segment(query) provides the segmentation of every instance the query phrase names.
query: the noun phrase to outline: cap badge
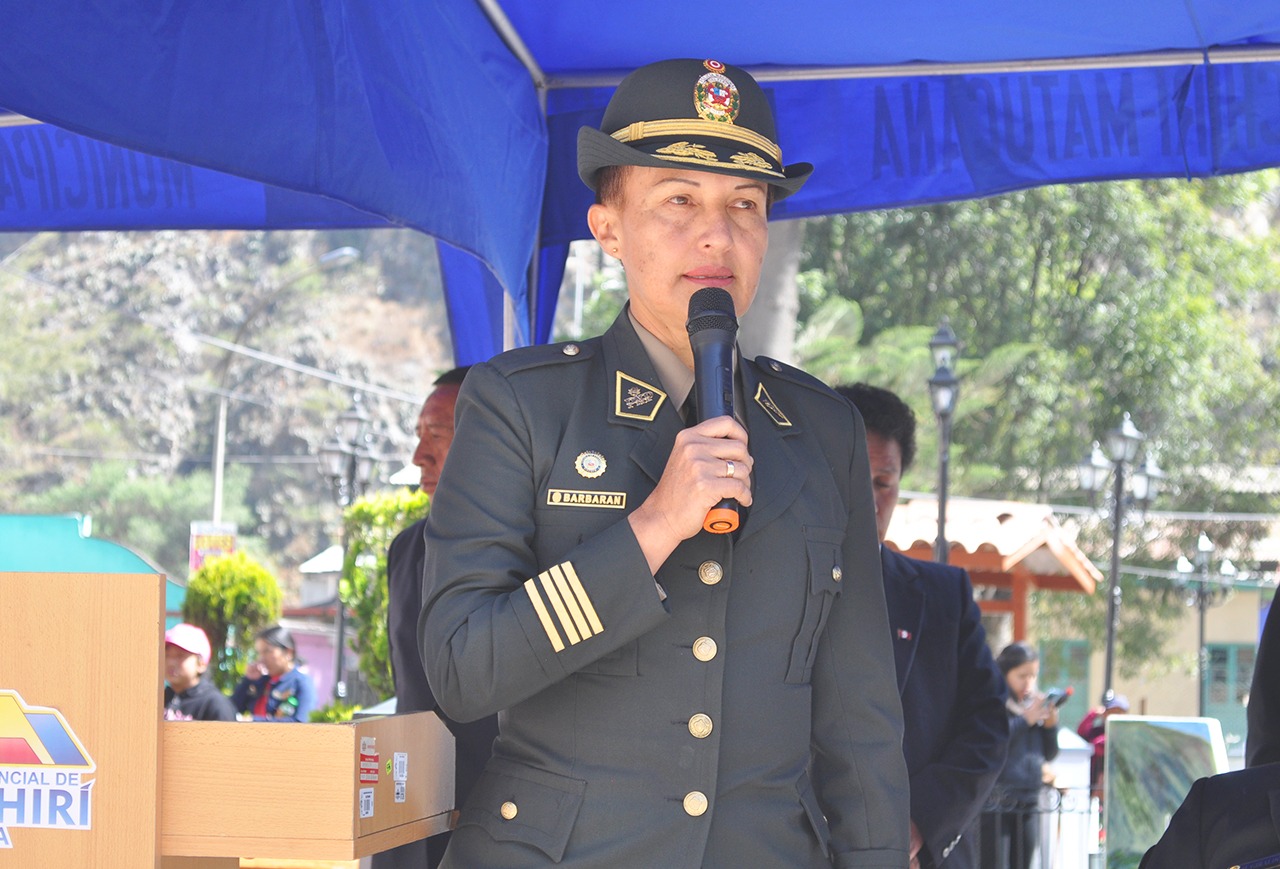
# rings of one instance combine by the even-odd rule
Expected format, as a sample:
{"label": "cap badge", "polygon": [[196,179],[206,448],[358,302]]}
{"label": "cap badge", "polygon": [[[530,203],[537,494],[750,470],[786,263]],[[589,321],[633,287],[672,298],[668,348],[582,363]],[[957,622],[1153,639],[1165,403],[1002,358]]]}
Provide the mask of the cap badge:
{"label": "cap badge", "polygon": [[584,478],[593,479],[597,478],[604,474],[607,468],[607,462],[604,456],[598,452],[589,450],[581,453],[576,457],[574,465],[578,474]]}
{"label": "cap badge", "polygon": [[695,108],[701,118],[711,121],[732,124],[738,116],[740,107],[740,96],[737,88],[729,78],[719,72],[709,72],[700,77],[695,87]]}
{"label": "cap badge", "polygon": [[657,149],[656,153],[678,157],[692,158],[706,162],[715,163],[718,159],[715,153],[700,145],[692,144],[686,141],[680,141],[664,147]]}
{"label": "cap badge", "polygon": [[732,155],[729,159],[734,163],[747,167],[757,169],[773,169],[772,164],[753,152],[743,152]]}

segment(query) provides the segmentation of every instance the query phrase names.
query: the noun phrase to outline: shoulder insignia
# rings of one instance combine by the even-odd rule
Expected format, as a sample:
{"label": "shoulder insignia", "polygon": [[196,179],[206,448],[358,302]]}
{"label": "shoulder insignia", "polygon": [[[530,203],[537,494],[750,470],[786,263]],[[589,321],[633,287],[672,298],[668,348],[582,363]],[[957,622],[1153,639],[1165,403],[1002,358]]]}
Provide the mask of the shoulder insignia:
{"label": "shoulder insignia", "polygon": [[829,385],[810,374],[800,369],[765,356],[758,356],[754,361],[764,373],[772,375],[823,394],[830,398],[835,398],[843,402]]}
{"label": "shoulder insignia", "polygon": [[618,416],[650,422],[654,420],[659,409],[668,397],[661,389],[618,370],[616,378],[614,413]]}
{"label": "shoulder insignia", "polygon": [[503,373],[508,375],[517,372],[552,365],[573,364],[591,359],[599,345],[598,338],[578,342],[527,346],[506,351],[491,358],[488,362]]}
{"label": "shoulder insignia", "polygon": [[769,394],[763,383],[759,383],[754,398],[777,427],[791,427],[792,423],[777,405]]}

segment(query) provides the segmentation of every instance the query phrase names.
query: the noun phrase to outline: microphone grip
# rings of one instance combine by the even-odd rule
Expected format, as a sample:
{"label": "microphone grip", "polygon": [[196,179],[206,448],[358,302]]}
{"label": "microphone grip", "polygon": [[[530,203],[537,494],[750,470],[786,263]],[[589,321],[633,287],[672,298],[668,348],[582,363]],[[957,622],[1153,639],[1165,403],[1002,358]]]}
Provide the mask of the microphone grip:
{"label": "microphone grip", "polygon": [[710,510],[704,520],[703,529],[711,533],[724,534],[738,530],[740,519],[738,503],[732,499],[723,499]]}
{"label": "microphone grip", "polygon": [[[695,391],[699,422],[718,416],[733,416],[733,404],[732,335],[709,329],[692,340],[695,354]],[[740,523],[739,506],[734,499],[723,499],[708,512],[702,527],[705,531],[718,534],[736,532]]]}

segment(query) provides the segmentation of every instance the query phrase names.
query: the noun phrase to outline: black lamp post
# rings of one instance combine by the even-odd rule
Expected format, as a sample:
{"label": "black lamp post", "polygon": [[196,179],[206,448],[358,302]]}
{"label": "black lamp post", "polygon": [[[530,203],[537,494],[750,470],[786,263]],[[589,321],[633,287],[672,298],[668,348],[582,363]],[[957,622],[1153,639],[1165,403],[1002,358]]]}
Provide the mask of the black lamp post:
{"label": "black lamp post", "polygon": [[958,345],[957,339],[949,324],[948,318],[943,317],[929,344],[935,363],[935,372],[928,382],[931,398],[939,428],[939,470],[937,534],[935,544],[935,560],[941,563],[948,563],[949,548],[946,538],[946,519],[952,419],[958,398],[959,382],[954,372]]}
{"label": "black lamp post", "polygon": [[1228,558],[1220,563],[1216,576],[1210,576],[1210,562],[1215,546],[1203,532],[1199,536],[1194,562],[1181,555],[1177,563],[1178,578],[1175,583],[1187,593],[1186,605],[1198,607],[1198,715],[1203,718],[1206,714],[1207,692],[1208,651],[1205,640],[1207,610],[1226,601],[1232,592],[1238,570]]}
{"label": "black lamp post", "polygon": [[[335,436],[326,441],[318,451],[322,473],[330,480],[338,504],[343,507],[350,505],[363,491],[371,477],[375,459],[371,446],[370,418],[361,401],[361,396],[357,393],[353,398],[353,406],[341,415],[335,429]],[[334,698],[339,701],[347,697],[344,677],[345,629],[345,606],[341,596],[342,575],[345,571],[348,537],[344,520],[342,536],[343,571],[339,576],[335,625],[336,641]]]}
{"label": "black lamp post", "polygon": [[1095,441],[1091,452],[1078,466],[1080,486],[1094,496],[1105,487],[1108,472],[1113,473],[1111,562],[1108,590],[1106,634],[1106,650],[1103,697],[1112,693],[1114,665],[1114,650],[1122,592],[1119,585],[1120,555],[1120,536],[1127,507],[1132,504],[1145,511],[1154,498],[1163,474],[1150,456],[1142,465],[1133,469],[1130,482],[1131,493],[1126,496],[1125,487],[1126,469],[1134,464],[1141,444],[1146,438],[1134,425],[1126,411],[1120,426],[1107,434],[1105,455]]}

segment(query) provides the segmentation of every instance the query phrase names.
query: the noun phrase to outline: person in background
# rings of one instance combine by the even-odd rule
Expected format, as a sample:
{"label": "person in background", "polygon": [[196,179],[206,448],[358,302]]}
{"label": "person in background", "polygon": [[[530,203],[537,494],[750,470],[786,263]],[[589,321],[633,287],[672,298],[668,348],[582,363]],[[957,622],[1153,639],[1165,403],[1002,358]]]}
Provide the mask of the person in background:
{"label": "person in background", "polygon": [[1245,764],[1250,767],[1280,762],[1280,612],[1280,607],[1273,602],[1269,608],[1259,641],[1246,711],[1247,725]]}
{"label": "person in background", "polygon": [[1037,690],[1040,656],[1034,647],[1024,642],[1015,642],[1002,649],[995,661],[1005,677],[1009,695],[1006,705],[1010,731],[1010,738],[1007,759],[992,795],[997,807],[982,815],[981,836],[982,867],[1006,866],[1010,869],[1028,869],[1038,844],[1040,815],[1039,800],[1045,777],[1045,764],[1058,755],[1058,708]]}
{"label": "person in background", "polygon": [[[463,724],[446,717],[439,709],[426,678],[417,644],[418,621],[421,611],[425,548],[423,533],[425,520],[419,520],[401,531],[393,540],[388,550],[388,640],[398,714],[434,710],[455,737],[455,806],[462,805],[489,758],[497,731],[497,718],[492,715]],[[455,402],[469,365],[450,370],[437,378],[421,409],[417,425],[418,445],[411,461],[421,469],[420,488],[430,496],[435,493],[441,471],[453,439]],[[450,835],[449,831],[373,855],[372,869],[435,869],[441,860]]]}
{"label": "person in background", "polygon": [[1077,734],[1092,746],[1093,752],[1090,765],[1091,794],[1101,799],[1104,791],[1106,732],[1106,719],[1112,715],[1128,713],[1130,708],[1128,698],[1109,689],[1103,696],[1102,703],[1088,712],[1077,727]]}
{"label": "person in background", "polygon": [[165,632],[165,663],[166,685],[164,693],[164,720],[179,720],[236,721],[236,711],[229,698],[220,692],[214,684],[203,679],[211,659],[211,645],[205,632],[195,625],[180,623]]}
{"label": "person in background", "polygon": [[862,383],[835,387],[836,391],[854,404],[865,424],[885,592],[905,725],[903,748],[910,779],[911,805],[911,851],[914,868],[978,869],[977,818],[1005,762],[1009,738],[1005,682],[991,655],[968,574],[961,568],[908,558],[883,544],[899,497],[901,477],[912,464],[916,451],[916,418],[911,408],[892,391]]}
{"label": "person in background", "polygon": [[1250,697],[1246,758],[1248,767],[1196,780],[1159,841],[1145,853],[1139,869],[1275,869],[1280,866],[1280,763],[1274,762],[1280,746],[1280,685],[1276,678],[1276,655],[1280,653],[1280,608],[1273,604],[1263,628]]}
{"label": "person in background", "polygon": [[[640,66],[617,85],[598,128],[579,129],[578,174],[598,198],[586,214],[594,238],[626,268],[628,304],[604,335],[580,341],[515,349],[473,366],[459,395],[456,436],[426,525],[426,577],[419,645],[433,692],[447,714],[465,721],[499,713],[499,736],[482,776],[463,807],[442,865],[451,869],[527,869],[534,866],[688,869],[746,867],[905,869],[909,861],[909,793],[901,742],[903,725],[891,650],[862,424],[855,410],[825,384],[774,359],[745,357],[729,343],[718,396],[734,395],[733,409],[687,425],[682,409],[694,386],[694,352],[687,327],[692,299],[727,302],[725,316],[699,317],[694,327],[744,314],[755,297],[767,242],[769,203],[800,189],[813,167],[784,163],[768,94],[746,71],[714,59],[677,59]],[[724,498],[738,501],[741,523],[723,534],[704,530],[709,512]]]}
{"label": "person in background", "polygon": [[296,645],[290,632],[281,626],[275,625],[260,631],[255,638],[256,659],[247,666],[245,674],[233,691],[232,703],[239,713],[251,716],[253,721],[307,722],[315,704],[315,689],[312,677],[296,668]]}

